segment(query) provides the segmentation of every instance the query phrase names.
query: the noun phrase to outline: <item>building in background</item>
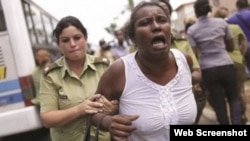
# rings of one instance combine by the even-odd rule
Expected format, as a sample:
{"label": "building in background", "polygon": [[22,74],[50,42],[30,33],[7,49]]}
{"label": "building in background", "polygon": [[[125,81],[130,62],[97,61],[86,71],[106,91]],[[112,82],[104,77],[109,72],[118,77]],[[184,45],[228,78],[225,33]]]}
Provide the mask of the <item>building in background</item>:
{"label": "building in background", "polygon": [[[184,2],[175,9],[174,10],[176,14],[176,16],[178,17],[173,20],[172,21],[172,27],[178,31],[181,32],[184,30],[184,22],[185,18],[195,16],[193,5],[196,0],[195,0],[184,3]],[[235,5],[237,0],[209,0],[209,2],[212,7],[212,13],[218,9],[218,8],[224,6],[222,7],[227,7],[229,11],[231,14],[235,12],[237,10]],[[248,0],[249,2],[250,4],[250,0]]]}
{"label": "building in background", "polygon": [[231,13],[232,13],[236,11],[236,7],[235,4],[237,0],[229,0],[231,1],[225,0],[209,0],[210,4],[212,7],[212,13],[214,13],[217,9],[221,7],[225,7],[228,8],[230,14]]}
{"label": "building in background", "polygon": [[173,20],[172,21],[172,27],[178,31],[181,32],[185,29],[184,26],[184,20],[185,18],[195,16],[194,9],[193,7],[194,1],[192,2],[184,3],[180,5],[175,9],[174,10],[176,14],[177,18]]}
{"label": "building in background", "polygon": [[[227,7],[229,11],[230,14],[231,12],[231,14],[235,12],[236,12],[237,8],[236,10],[236,4],[237,0],[229,0],[231,1],[225,0],[209,0],[211,7],[212,5],[212,10],[213,14],[219,7]],[[248,0],[248,1],[250,5],[250,0]]]}

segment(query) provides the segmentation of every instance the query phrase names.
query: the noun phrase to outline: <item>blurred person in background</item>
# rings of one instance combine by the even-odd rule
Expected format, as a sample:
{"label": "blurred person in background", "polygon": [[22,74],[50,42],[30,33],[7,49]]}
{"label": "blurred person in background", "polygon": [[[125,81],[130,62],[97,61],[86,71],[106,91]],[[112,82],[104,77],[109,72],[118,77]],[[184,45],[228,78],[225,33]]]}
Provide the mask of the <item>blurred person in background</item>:
{"label": "blurred person in background", "polygon": [[[214,110],[219,124],[242,124],[241,111],[240,95],[238,91],[236,72],[234,65],[234,63],[228,53],[234,50],[234,44],[232,35],[225,20],[217,18],[213,18],[208,16],[209,12],[211,12],[211,7],[208,0],[197,0],[194,4],[194,9],[196,16],[198,19],[196,23],[189,27],[187,32],[188,36],[188,40],[192,47],[198,59],[199,55],[199,60],[202,73],[202,84],[208,91],[208,100],[210,104]],[[227,109],[227,104],[226,99],[229,104],[229,113]],[[230,117],[227,116],[230,115]]]}
{"label": "blurred person in background", "polygon": [[197,18],[192,16],[190,17],[188,17],[184,19],[185,31],[186,34],[188,29],[188,28],[192,26],[197,20]]}
{"label": "blurred person in background", "polygon": [[123,29],[118,29],[120,30],[117,30],[113,33],[115,34],[116,40],[115,44],[111,47],[111,51],[115,60],[120,58],[121,57],[126,55],[130,53],[129,52],[131,45],[130,40],[127,40],[125,37]]}
{"label": "blurred person in background", "polygon": [[89,42],[87,45],[87,51],[86,49],[87,53],[87,54],[94,55],[95,53],[95,51],[93,49],[91,44]]}
{"label": "blurred person in background", "polygon": [[[247,47],[247,39],[244,33],[241,29],[237,24],[229,24],[229,28],[233,36],[234,42],[234,49],[232,52],[228,52],[234,63],[237,73],[238,90],[240,93],[241,97],[242,113],[242,117],[243,123],[246,123],[247,121],[246,113],[247,107],[247,98],[245,92],[244,83],[246,79],[245,66],[244,62],[244,58],[243,56],[245,55]],[[225,19],[226,21],[228,14],[228,9],[225,7],[221,7],[215,11],[214,17],[219,18]]]}
{"label": "blurred person in background", "polygon": [[47,49],[41,48],[42,49],[38,49],[35,53],[35,58],[36,66],[34,71],[32,75],[32,76],[34,83],[36,92],[36,96],[31,102],[36,105],[39,105],[40,103],[39,97],[41,96],[39,96],[40,90],[40,79],[42,74],[43,76],[43,72],[45,68],[49,66],[52,62],[51,55]]}
{"label": "blurred person in background", "polygon": [[99,49],[95,52],[95,56],[107,59],[111,65],[112,62],[113,64],[114,58],[110,49],[111,47],[109,44],[108,45],[104,39],[101,39],[99,42]]}
{"label": "blurred person in background", "polygon": [[246,66],[247,77],[250,78],[250,73],[249,75],[250,67],[250,15],[249,4],[247,0],[237,0],[236,5],[236,7],[238,11],[233,14],[233,15],[228,18],[228,23],[233,24],[238,24],[240,26],[247,38],[248,44],[247,50],[244,56],[245,60]]}

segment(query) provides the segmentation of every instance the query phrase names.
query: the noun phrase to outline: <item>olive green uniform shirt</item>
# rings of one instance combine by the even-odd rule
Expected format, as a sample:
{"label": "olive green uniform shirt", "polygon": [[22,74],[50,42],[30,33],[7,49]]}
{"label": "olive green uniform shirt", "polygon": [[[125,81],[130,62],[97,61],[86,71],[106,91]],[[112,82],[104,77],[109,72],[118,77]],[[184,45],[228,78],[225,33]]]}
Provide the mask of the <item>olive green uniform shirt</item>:
{"label": "olive green uniform shirt", "polygon": [[234,44],[234,49],[231,53],[230,51],[229,54],[232,60],[236,63],[243,64],[243,61],[244,59],[239,49],[239,41],[243,40],[247,40],[245,35],[239,26],[234,24],[229,24],[229,28],[233,36]]}
{"label": "olive green uniform shirt", "polygon": [[[108,63],[103,63],[105,62],[89,55],[86,55],[86,60],[84,64],[83,71],[79,77],[69,69],[64,57],[57,60],[50,68],[46,68],[45,71],[46,73],[42,76],[41,80],[40,95],[41,113],[59,110],[67,109],[75,106],[81,103],[89,97],[95,94],[99,80],[102,75],[108,66]],[[62,127],[54,128],[50,128],[51,137],[52,141],[83,141],[84,129],[85,129],[87,116],[79,118],[68,124]],[[110,137],[108,132],[99,132],[99,141],[109,141]],[[91,134],[94,135],[93,128]]]}
{"label": "olive green uniform shirt", "polygon": [[171,48],[175,48],[181,51],[182,52],[186,53],[191,57],[193,64],[193,69],[200,69],[200,66],[198,61],[192,49],[192,48],[189,43],[186,39],[175,39],[172,41]]}
{"label": "olive green uniform shirt", "polygon": [[240,50],[240,46],[239,45],[240,41],[244,40],[248,40],[247,39],[245,35],[240,27],[241,26],[239,26],[235,24],[229,24],[229,29],[231,32],[233,37],[234,45],[234,50],[232,52],[228,52],[235,65],[235,66],[237,73],[237,77],[238,83],[239,85],[243,85],[245,80],[246,80],[245,66],[244,62],[244,58]]}

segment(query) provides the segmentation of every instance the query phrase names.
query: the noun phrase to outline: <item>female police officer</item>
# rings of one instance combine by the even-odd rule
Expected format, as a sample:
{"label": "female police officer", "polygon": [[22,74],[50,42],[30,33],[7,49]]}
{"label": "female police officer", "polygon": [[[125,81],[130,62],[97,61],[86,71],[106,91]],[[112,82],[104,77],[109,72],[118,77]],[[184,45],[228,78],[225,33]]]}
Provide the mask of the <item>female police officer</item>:
{"label": "female police officer", "polygon": [[[108,63],[101,59],[86,54],[87,40],[87,31],[85,28],[77,18],[68,15],[60,20],[53,33],[56,39],[58,45],[63,55],[63,56],[56,61],[53,65],[45,69],[44,74],[41,79],[41,89],[40,93],[41,97],[41,118],[45,126],[51,129],[51,135],[52,141],[79,141],[83,139],[86,117],[86,115],[113,110],[112,109],[113,103],[106,101],[103,103],[97,102],[96,99],[101,98],[101,94],[94,95],[99,79],[108,66]],[[109,133],[100,132],[100,140],[103,141],[109,140]]]}

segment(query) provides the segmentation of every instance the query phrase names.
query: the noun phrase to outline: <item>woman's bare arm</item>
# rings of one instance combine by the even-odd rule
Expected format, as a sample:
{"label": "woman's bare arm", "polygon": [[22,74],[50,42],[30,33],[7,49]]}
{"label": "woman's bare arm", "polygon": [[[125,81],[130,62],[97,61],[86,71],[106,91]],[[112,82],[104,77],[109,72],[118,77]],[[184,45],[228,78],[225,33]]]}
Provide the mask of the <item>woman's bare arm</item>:
{"label": "woman's bare arm", "polygon": [[[98,87],[96,92],[97,94],[101,94],[109,100],[118,100],[119,102],[119,99],[122,93],[125,83],[125,74],[123,61],[120,59],[118,60],[116,60],[105,72],[101,78],[99,82]],[[106,116],[104,119],[103,117],[103,121],[100,127],[105,130],[108,130],[109,122],[110,124],[111,119],[111,116]],[[102,113],[98,113],[100,114],[94,114],[92,117],[92,123],[96,126],[98,122],[104,114]],[[117,111],[111,114],[117,114],[118,112],[118,108]]]}

